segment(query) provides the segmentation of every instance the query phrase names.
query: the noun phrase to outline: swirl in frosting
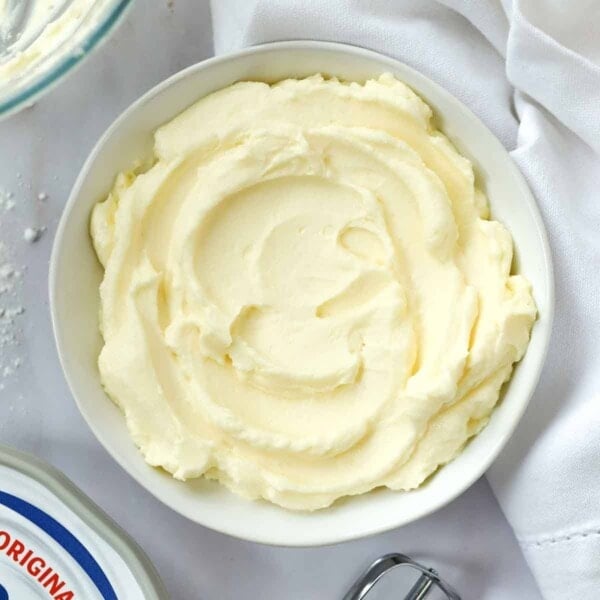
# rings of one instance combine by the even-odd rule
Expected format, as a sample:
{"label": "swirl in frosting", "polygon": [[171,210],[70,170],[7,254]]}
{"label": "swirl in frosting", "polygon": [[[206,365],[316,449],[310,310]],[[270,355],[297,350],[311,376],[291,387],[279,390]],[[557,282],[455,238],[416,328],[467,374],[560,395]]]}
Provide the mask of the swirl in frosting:
{"label": "swirl in frosting", "polygon": [[511,273],[512,239],[502,224],[489,219],[486,197],[475,187],[472,166],[431,123],[431,109],[404,84],[388,74],[360,85],[317,76],[277,83],[241,82],[207,96],[155,132],[154,164],[144,172],[121,174],[108,198],[94,207],[91,230],[96,252],[106,272],[101,285],[101,331],[105,342],[98,362],[104,389],[124,412],[131,435],[149,464],[162,467],[181,480],[204,475],[249,498],[263,498],[287,508],[311,510],[325,507],[342,496],[361,494],[379,486],[408,491],[458,454],[468,439],[484,427],[514,364],[525,352],[536,311],[528,281]]}

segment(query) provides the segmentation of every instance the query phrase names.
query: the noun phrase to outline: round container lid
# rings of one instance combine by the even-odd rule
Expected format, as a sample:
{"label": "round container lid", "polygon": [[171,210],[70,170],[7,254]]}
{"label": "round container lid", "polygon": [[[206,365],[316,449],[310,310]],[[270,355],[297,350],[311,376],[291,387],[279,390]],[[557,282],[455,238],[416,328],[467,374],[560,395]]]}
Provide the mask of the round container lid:
{"label": "round container lid", "polygon": [[53,468],[32,457],[0,445],[0,600],[118,600],[161,600],[167,596],[155,570],[140,548],[113,522],[62,474]]}

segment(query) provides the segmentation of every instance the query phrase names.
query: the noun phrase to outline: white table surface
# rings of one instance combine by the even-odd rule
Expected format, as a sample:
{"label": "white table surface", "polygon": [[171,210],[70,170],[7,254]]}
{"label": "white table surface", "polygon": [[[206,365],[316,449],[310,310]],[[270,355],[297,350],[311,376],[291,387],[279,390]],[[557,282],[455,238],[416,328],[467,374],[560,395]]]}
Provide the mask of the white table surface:
{"label": "white table surface", "polygon": [[[141,544],[158,569],[173,600],[248,598],[315,600],[339,598],[361,569],[379,554],[392,551],[405,552],[434,566],[469,600],[535,600],[541,598],[516,541],[484,478],[462,496],[438,513],[400,529],[360,541],[316,549],[288,549],[268,547],[236,540],[206,529],[185,519],[160,503],[122,471],[97,442],[79,414],[64,381],[55,350],[48,309],[47,274],[52,241],[59,216],[77,172],[100,134],[127,105],[156,83],[184,67],[212,55],[210,16],[207,0],[175,0],[170,9],[167,0],[139,1],[112,39],[38,104],[0,124],[0,189],[14,193],[15,209],[0,211],[0,239],[8,248],[14,266],[26,268],[15,298],[0,297],[0,304],[23,305],[26,312],[14,319],[20,330],[17,346],[0,348],[1,365],[13,357],[23,359],[15,373],[0,378],[0,441],[39,456],[62,470]],[[33,245],[22,240],[25,227],[46,226],[48,231]],[[45,203],[37,200],[40,191],[49,194]]]}

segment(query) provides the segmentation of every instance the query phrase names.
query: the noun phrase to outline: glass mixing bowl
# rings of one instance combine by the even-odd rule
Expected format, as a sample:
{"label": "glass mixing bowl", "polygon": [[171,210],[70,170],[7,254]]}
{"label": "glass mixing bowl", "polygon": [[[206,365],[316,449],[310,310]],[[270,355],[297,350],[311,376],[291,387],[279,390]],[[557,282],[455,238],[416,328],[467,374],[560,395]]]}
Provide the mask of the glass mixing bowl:
{"label": "glass mixing bowl", "polygon": [[133,0],[0,0],[0,119],[25,107],[54,86],[69,72],[89,55],[92,50],[112,32]]}

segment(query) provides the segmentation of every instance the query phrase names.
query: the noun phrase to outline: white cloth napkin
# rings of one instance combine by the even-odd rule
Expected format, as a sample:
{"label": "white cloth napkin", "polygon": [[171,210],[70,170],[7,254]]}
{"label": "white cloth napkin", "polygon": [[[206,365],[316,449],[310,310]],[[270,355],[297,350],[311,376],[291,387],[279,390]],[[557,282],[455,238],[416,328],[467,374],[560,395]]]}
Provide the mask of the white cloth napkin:
{"label": "white cloth napkin", "polygon": [[596,0],[406,0],[212,0],[215,47],[217,54],[273,40],[315,39],[345,42],[377,50],[400,59],[442,85],[469,106],[499,137],[525,175],[537,199],[549,232],[555,262],[557,305],[554,331],[549,356],[538,389],[516,434],[487,476],[532,568],[545,599],[600,598],[600,3]]}

